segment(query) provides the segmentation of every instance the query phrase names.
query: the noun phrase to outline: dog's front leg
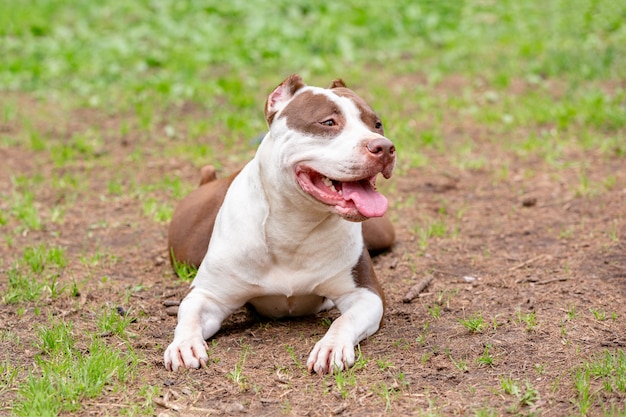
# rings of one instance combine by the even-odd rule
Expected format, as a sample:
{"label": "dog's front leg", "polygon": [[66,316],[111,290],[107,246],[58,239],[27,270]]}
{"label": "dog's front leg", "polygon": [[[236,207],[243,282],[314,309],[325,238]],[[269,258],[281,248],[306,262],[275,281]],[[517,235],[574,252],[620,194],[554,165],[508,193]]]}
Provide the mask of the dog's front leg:
{"label": "dog's front leg", "polygon": [[354,291],[335,300],[335,304],[343,314],[335,320],[324,337],[315,345],[308,359],[307,364],[309,371],[320,374],[331,373],[336,370],[342,370],[351,367],[355,361],[355,354],[354,349],[355,345],[378,330],[383,314],[383,301],[376,293],[364,288],[356,288]]}
{"label": "dog's front leg", "polygon": [[175,330],[174,339],[164,353],[164,363],[167,370],[177,371],[180,367],[191,368],[198,368],[206,366],[208,359],[206,340],[215,334],[219,329],[223,320],[231,314],[234,309],[217,302],[214,296],[209,291],[195,287],[184,299],[179,306],[178,315],[178,323]]}

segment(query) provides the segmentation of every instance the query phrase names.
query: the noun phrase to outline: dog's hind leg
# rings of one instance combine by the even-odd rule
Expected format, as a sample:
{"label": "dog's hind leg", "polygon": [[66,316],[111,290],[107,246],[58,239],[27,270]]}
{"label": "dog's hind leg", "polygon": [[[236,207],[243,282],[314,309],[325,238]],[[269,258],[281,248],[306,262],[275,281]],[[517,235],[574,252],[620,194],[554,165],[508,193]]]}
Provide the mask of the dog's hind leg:
{"label": "dog's hind leg", "polygon": [[373,255],[382,252],[391,248],[395,240],[395,231],[393,225],[387,217],[381,217],[377,218],[371,218],[363,222],[362,227],[362,233],[365,245],[369,252]]}

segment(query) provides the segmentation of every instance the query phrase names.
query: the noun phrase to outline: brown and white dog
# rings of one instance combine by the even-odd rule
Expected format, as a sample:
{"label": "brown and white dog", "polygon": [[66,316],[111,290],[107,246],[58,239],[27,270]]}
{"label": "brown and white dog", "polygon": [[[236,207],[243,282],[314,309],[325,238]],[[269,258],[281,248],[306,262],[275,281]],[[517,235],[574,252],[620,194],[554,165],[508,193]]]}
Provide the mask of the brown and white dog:
{"label": "brown and white dog", "polygon": [[355,361],[354,345],[378,330],[384,312],[384,294],[375,276],[368,250],[384,249],[392,244],[394,238],[392,225],[383,217],[388,205],[386,198],[376,191],[377,174],[390,178],[395,164],[395,149],[393,143],[385,137],[381,121],[367,103],[346,87],[341,80],[334,81],[329,89],[307,86],[298,75],[292,75],[277,87],[267,99],[265,111],[269,132],[262,141],[254,158],[239,173],[217,180],[211,167],[203,168],[201,186],[182,200],[175,210],[169,230],[169,245],[175,259],[200,265],[190,291],[180,304],[174,339],[164,353],[165,367],[170,370],[204,367],[208,360],[206,340],[218,331],[223,320],[247,302],[260,314],[273,318],[312,314],[336,306],[342,312],[311,352],[307,362],[310,371],[328,373],[351,366]]}

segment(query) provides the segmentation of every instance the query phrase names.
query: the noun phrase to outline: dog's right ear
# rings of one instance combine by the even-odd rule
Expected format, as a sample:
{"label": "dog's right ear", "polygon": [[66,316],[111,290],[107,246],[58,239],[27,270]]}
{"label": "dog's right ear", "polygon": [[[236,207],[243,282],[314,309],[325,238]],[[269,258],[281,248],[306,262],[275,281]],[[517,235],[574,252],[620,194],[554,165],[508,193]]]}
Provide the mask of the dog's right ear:
{"label": "dog's right ear", "polygon": [[334,80],[333,81],[330,86],[329,89],[340,88],[347,88],[347,87],[343,80],[339,78]]}
{"label": "dog's right ear", "polygon": [[295,94],[297,91],[306,86],[301,77],[297,74],[293,74],[286,79],[278,86],[277,86],[269,96],[266,102],[265,111],[265,115],[268,126],[272,124],[274,117],[278,111],[280,111]]}

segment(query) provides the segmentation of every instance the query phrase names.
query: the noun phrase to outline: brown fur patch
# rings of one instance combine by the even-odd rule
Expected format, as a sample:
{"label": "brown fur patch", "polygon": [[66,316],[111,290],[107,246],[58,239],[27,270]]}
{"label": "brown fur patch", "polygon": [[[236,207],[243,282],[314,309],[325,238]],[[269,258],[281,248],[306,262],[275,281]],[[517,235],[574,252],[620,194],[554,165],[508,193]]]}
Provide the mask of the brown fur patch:
{"label": "brown fur patch", "polygon": [[[339,135],[344,127],[346,122],[345,117],[339,106],[323,94],[316,94],[310,91],[304,91],[296,96],[282,112],[280,118],[285,117],[289,128],[303,133],[317,136],[332,137]],[[323,124],[328,121],[332,121],[332,125]]]}
{"label": "brown fur patch", "polygon": [[374,270],[370,256],[366,248],[364,246],[363,252],[356,265],[353,267],[352,272],[357,287],[365,288],[373,292],[379,296],[383,303],[383,309],[386,305],[386,302],[383,290],[379,283]]}
{"label": "brown fur patch", "polygon": [[371,131],[384,136],[384,129],[381,120],[373,110],[365,101],[351,90],[344,87],[336,87],[332,88],[332,92],[341,97],[347,98],[354,102],[354,103],[360,112],[360,117],[363,122]]}

